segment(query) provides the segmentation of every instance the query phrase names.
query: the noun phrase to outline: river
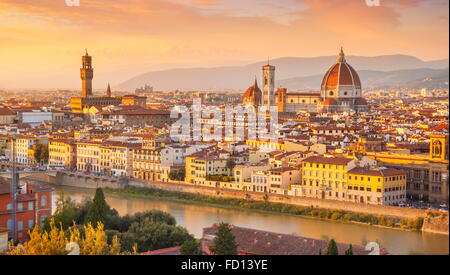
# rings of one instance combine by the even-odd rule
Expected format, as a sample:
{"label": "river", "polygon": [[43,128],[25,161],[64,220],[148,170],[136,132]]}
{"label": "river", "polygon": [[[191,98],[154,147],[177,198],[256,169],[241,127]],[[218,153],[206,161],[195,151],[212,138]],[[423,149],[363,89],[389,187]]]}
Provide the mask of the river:
{"label": "river", "polygon": [[[230,209],[193,204],[146,198],[137,198],[122,194],[105,194],[106,199],[109,205],[117,210],[120,215],[124,215],[154,209],[158,209],[169,213],[176,218],[177,224],[187,228],[189,232],[199,238],[202,234],[202,228],[207,227],[219,222],[227,222],[238,226],[313,238],[320,239],[329,239],[333,238],[338,242],[363,245],[369,242],[377,242],[392,254],[449,254],[449,235],[417,232],[411,232],[363,225],[320,220],[297,216],[244,210]],[[92,197],[96,190],[57,186],[53,201],[55,202],[60,190],[77,201],[81,201],[86,196]]]}

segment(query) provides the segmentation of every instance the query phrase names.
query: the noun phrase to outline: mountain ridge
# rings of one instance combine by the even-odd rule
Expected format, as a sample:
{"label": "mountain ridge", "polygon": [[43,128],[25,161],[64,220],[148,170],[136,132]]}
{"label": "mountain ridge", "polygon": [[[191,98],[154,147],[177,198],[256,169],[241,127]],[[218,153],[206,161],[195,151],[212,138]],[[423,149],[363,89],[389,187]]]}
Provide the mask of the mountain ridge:
{"label": "mountain ridge", "polygon": [[[196,67],[194,68],[176,68],[164,70],[146,72],[136,76],[115,86],[116,89],[133,89],[148,84],[152,86],[157,90],[171,90],[175,89],[192,90],[205,90],[244,89],[253,83],[255,75],[260,79],[261,71],[261,66],[267,64],[267,61],[260,61],[241,66]],[[379,71],[383,72],[420,69],[443,69],[448,68],[449,59],[425,61],[413,56],[403,55],[386,55],[370,57],[362,56],[346,56],[347,61],[351,65],[358,71]],[[329,67],[333,65],[337,60],[337,56],[320,56],[318,57],[283,57],[270,60],[270,64],[276,66],[276,78],[281,84],[285,80],[293,78],[321,75],[323,76]],[[421,75],[417,78],[427,77],[427,75]],[[320,88],[320,82],[316,85]]]}

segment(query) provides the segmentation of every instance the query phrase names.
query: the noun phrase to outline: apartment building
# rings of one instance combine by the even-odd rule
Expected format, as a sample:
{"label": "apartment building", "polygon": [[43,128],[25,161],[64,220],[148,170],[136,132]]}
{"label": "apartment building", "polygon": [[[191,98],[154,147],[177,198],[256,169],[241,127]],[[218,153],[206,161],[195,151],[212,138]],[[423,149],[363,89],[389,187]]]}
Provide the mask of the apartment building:
{"label": "apartment building", "polygon": [[227,166],[227,162],[230,156],[229,153],[205,150],[193,154],[186,157],[186,175],[185,182],[189,184],[203,184],[213,176],[231,176],[231,170]]}
{"label": "apartment building", "polygon": [[133,177],[144,180],[155,181],[161,181],[161,155],[162,149],[153,147],[140,146],[133,149],[133,158],[132,163]]}
{"label": "apartment building", "polygon": [[102,141],[98,140],[91,140],[87,141],[82,141],[76,142],[76,152],[77,166],[77,170],[81,172],[94,173],[103,173],[106,171],[102,171],[102,167],[104,170],[104,165],[101,165],[101,149]]}
{"label": "apartment building", "polygon": [[[16,238],[20,241],[25,241],[28,237],[28,230],[31,230],[36,224],[42,226],[46,218],[51,217],[52,211],[52,195],[53,189],[47,186],[42,186],[31,184],[26,184],[21,186],[20,190],[17,195],[16,208]],[[9,233],[9,237],[12,237],[13,225],[12,213],[13,205],[11,199],[10,181],[0,177],[0,228],[7,228]]]}
{"label": "apartment building", "polygon": [[406,198],[406,172],[401,170],[385,168],[379,168],[369,169],[357,167],[347,172],[348,181],[347,182],[347,200],[350,201],[362,203],[388,205],[397,205],[405,202]]}
{"label": "apartment building", "polygon": [[377,168],[359,167],[358,161],[354,159],[339,157],[319,157],[316,156],[305,159],[302,163],[302,174],[301,185],[292,184],[289,193],[295,196],[302,196],[323,199],[339,200],[360,203],[388,205],[394,205],[405,202],[406,196],[406,173],[400,170],[384,168],[385,167]]}
{"label": "apartment building", "polygon": [[15,138],[14,144],[15,158],[16,162],[23,165],[36,165],[37,163],[34,153],[35,153],[35,146],[39,143],[46,145],[48,141],[47,137],[43,136],[25,135],[20,135]]}
{"label": "apartment building", "polygon": [[272,169],[268,171],[269,179],[269,188],[268,192],[275,194],[287,195],[288,190],[290,185],[295,184],[299,184],[301,179],[301,173],[299,169],[290,167],[283,167],[279,168]]}
{"label": "apartment building", "polygon": [[77,153],[75,141],[72,139],[49,139],[48,146],[49,153],[49,157],[48,164],[51,166],[63,166],[67,169],[72,169],[76,168],[77,159],[76,151]]}

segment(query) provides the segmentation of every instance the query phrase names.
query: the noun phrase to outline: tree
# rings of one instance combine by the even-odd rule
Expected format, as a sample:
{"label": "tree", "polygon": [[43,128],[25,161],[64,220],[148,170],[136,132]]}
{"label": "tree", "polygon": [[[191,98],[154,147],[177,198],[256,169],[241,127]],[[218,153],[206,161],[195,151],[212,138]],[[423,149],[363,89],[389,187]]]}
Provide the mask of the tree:
{"label": "tree", "polygon": [[48,147],[46,144],[38,143],[37,143],[33,146],[34,152],[34,157],[36,162],[39,163],[43,163],[41,162],[47,163],[48,161],[49,156]]}
{"label": "tree", "polygon": [[[56,202],[56,209],[55,213],[52,218],[56,224],[60,224],[64,230],[68,229],[74,222],[78,222],[79,217],[80,213],[80,207],[75,201],[70,198],[72,197],[65,197],[64,192],[60,192],[60,193]],[[46,219],[43,227],[45,231],[50,231],[51,227],[50,226],[50,220]]]}
{"label": "tree", "polygon": [[334,239],[331,239],[328,244],[327,252],[326,255],[337,255],[339,254],[338,250],[337,245]]}
{"label": "tree", "polygon": [[140,222],[134,222],[124,237],[126,237],[129,244],[136,243],[139,252],[145,252],[160,249],[176,246],[180,246],[188,240],[193,239],[193,236],[189,234],[185,228],[178,226],[161,223],[154,223],[150,218],[146,218]]}
{"label": "tree", "polygon": [[107,220],[107,216],[110,210],[109,206],[106,202],[104,194],[102,189],[101,188],[97,188],[95,194],[92,205],[91,206],[86,216],[85,223],[89,223],[94,224],[100,223],[105,224],[106,220]]}
{"label": "tree", "polygon": [[236,165],[236,164],[233,158],[232,159],[231,157],[227,159],[226,166],[228,170],[229,168],[229,170],[231,174],[233,170]]}
{"label": "tree", "polygon": [[40,231],[37,226],[31,231],[29,233],[29,241],[20,246],[14,247],[10,247],[8,254],[13,255],[66,255],[72,252],[83,255],[113,255],[120,254],[121,245],[117,236],[112,238],[111,244],[108,244],[106,235],[103,229],[103,224],[98,223],[95,229],[91,224],[84,225],[83,230],[84,234],[81,234],[80,231],[75,223],[70,227],[68,231],[64,231],[61,225],[59,227],[55,225],[55,221],[51,218],[50,223],[50,231]]}
{"label": "tree", "polygon": [[235,241],[235,237],[232,232],[231,227],[229,224],[225,223],[221,223],[217,228],[216,237],[214,241],[214,247],[212,248],[212,252],[217,255],[237,255],[237,245]]}
{"label": "tree", "polygon": [[345,252],[345,255],[353,255],[353,251],[351,243],[348,248]]}
{"label": "tree", "polygon": [[190,239],[183,243],[183,244],[181,248],[181,255],[202,255],[202,251],[200,246],[200,242],[198,240],[194,239]]}
{"label": "tree", "polygon": [[185,177],[185,169],[180,169],[182,170],[178,170],[170,171],[169,175],[169,179],[173,180],[184,181]]}

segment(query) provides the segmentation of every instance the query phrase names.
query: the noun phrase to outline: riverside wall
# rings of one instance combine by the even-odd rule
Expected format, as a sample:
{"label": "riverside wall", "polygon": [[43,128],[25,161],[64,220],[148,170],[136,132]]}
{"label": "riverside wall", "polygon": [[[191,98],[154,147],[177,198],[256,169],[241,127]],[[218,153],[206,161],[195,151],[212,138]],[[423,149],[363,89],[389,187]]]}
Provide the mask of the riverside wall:
{"label": "riverside wall", "polygon": [[67,172],[58,172],[55,178],[53,183],[56,185],[60,185],[67,186],[82,188],[121,188],[125,187],[128,183],[128,179],[124,178],[113,178],[97,176],[85,175]]}
{"label": "riverside wall", "polygon": [[300,197],[287,196],[275,194],[269,194],[246,191],[221,189],[211,187],[197,186],[178,183],[143,182],[132,180],[127,183],[131,186],[153,188],[181,192],[194,193],[218,197],[242,199],[249,199],[261,201],[268,200],[266,201],[277,203],[283,203],[301,206],[339,210],[360,213],[369,214],[379,216],[386,216],[405,219],[414,219],[418,217],[424,218],[428,215],[426,211],[418,209],[394,207],[390,206],[373,205],[339,201]]}

